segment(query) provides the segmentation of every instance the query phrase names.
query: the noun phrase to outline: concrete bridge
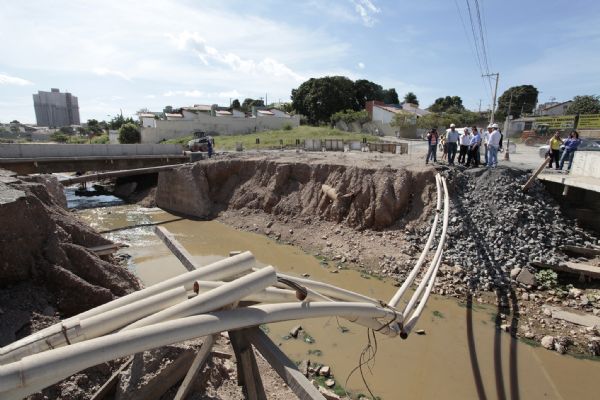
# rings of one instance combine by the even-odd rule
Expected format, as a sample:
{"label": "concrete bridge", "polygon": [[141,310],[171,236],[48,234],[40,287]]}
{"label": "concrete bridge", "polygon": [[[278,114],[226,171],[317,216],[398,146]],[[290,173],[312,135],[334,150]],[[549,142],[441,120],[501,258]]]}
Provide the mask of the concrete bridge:
{"label": "concrete bridge", "polygon": [[121,144],[117,145],[105,144],[0,144],[0,168],[11,170],[20,174],[65,172],[82,171],[98,171],[119,170],[177,164],[184,163],[190,161],[190,156],[183,153],[183,146],[176,144]]}

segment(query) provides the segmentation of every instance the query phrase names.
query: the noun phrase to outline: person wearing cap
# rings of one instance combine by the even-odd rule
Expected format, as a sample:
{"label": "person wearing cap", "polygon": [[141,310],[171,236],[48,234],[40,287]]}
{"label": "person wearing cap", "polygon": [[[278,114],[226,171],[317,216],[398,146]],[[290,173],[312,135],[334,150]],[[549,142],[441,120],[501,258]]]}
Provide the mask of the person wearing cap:
{"label": "person wearing cap", "polygon": [[451,131],[447,132],[446,138],[448,150],[448,161],[449,165],[454,165],[454,161],[455,159],[458,146],[459,138],[459,134],[455,128],[455,124],[450,124],[450,130]]}
{"label": "person wearing cap", "polygon": [[498,129],[498,124],[493,124],[488,126],[488,132],[489,132],[487,149],[488,147],[487,161],[487,167],[495,168],[498,162],[497,158],[498,150],[500,145],[501,135]]}
{"label": "person wearing cap", "polygon": [[[462,135],[461,135],[459,140],[460,146],[460,150],[458,160],[459,163],[463,165],[466,163],[467,152],[468,152],[471,136],[469,129],[470,128],[465,128]],[[478,130],[476,129],[478,128],[474,127],[474,131]]]}
{"label": "person wearing cap", "polygon": [[563,146],[564,144],[564,150],[560,160],[560,164],[559,169],[562,170],[566,159],[569,162],[568,171],[570,170],[573,162],[574,154],[578,147],[581,143],[578,132],[574,130],[571,133],[568,139],[564,141]]}
{"label": "person wearing cap", "polygon": [[428,151],[426,159],[426,163],[427,165],[431,157],[433,163],[437,162],[436,154],[437,148],[437,146],[439,142],[439,137],[436,129],[434,128],[429,131],[427,135],[428,147]]}

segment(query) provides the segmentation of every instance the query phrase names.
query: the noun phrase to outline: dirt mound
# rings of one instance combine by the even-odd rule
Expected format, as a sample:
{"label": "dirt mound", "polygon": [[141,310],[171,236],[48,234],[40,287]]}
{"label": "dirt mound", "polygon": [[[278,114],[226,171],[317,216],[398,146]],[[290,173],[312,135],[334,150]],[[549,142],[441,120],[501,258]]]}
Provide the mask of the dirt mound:
{"label": "dirt mound", "polygon": [[18,177],[4,170],[0,175],[0,269],[0,293],[2,313],[0,332],[0,346],[36,329],[36,325],[32,321],[38,314],[56,318],[55,311],[59,311],[64,316],[69,316],[96,306],[140,288],[137,278],[123,268],[102,260],[87,248],[111,243],[72,216],[63,208],[66,203],[61,186],[55,178],[41,177]]}
{"label": "dirt mound", "polygon": [[[168,210],[201,218],[209,218],[226,209],[237,209],[246,208],[262,210],[276,215],[311,216],[317,215],[326,220],[344,223],[358,229],[381,229],[393,224],[402,217],[419,218],[431,194],[432,170],[415,172],[404,169],[379,168],[375,169],[362,168],[345,165],[280,162],[269,160],[247,160],[233,159],[184,166],[160,174],[156,195],[157,205]],[[338,194],[337,200],[333,200],[322,192],[322,185],[332,186]]]}

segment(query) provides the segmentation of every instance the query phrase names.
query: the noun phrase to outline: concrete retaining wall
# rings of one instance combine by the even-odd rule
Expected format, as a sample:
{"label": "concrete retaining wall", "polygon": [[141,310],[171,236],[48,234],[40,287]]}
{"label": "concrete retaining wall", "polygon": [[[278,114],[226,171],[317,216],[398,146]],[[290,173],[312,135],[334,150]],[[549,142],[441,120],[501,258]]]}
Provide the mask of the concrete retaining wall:
{"label": "concrete retaining wall", "polygon": [[191,120],[175,120],[171,121],[157,120],[155,128],[149,127],[143,127],[141,130],[142,143],[157,143],[160,141],[192,135],[194,131],[203,131],[209,134],[228,135],[248,134],[268,130],[283,129],[287,124],[293,128],[299,126],[299,118],[295,116],[291,118],[266,117],[254,118],[218,117],[197,115],[197,119]]}
{"label": "concrete retaining wall", "polygon": [[161,145],[153,144],[120,144],[116,145],[108,144],[0,144],[0,158],[39,158],[62,157],[97,157],[151,155],[181,155],[183,147],[178,144]]}
{"label": "concrete retaining wall", "polygon": [[600,152],[596,151],[577,151],[574,156],[573,165],[571,169],[570,176],[583,176],[596,178],[600,178]]}

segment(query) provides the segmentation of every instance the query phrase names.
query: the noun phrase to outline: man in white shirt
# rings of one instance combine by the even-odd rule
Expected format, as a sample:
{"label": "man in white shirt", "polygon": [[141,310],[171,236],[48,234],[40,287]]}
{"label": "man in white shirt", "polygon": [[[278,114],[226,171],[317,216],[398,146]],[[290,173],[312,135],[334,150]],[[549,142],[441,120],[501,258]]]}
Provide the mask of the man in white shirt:
{"label": "man in white shirt", "polygon": [[484,144],[484,158],[485,162],[484,165],[487,165],[488,163],[488,152],[489,134],[489,125],[487,131],[483,130],[481,131],[483,131],[481,135],[483,146]]}
{"label": "man in white shirt", "polygon": [[463,134],[460,137],[460,149],[458,161],[459,163],[464,165],[466,162],[466,158],[468,151],[471,138],[471,134],[470,133],[469,128],[464,128]]}
{"label": "man in white shirt", "polygon": [[497,157],[498,150],[500,145],[501,135],[498,129],[498,124],[493,124],[488,126],[489,137],[488,140],[488,146],[487,163],[487,167],[495,168],[498,162]]}
{"label": "man in white shirt", "polygon": [[449,165],[454,165],[454,162],[457,151],[459,139],[459,134],[455,128],[455,124],[451,124],[448,132],[446,136],[446,140],[448,148],[448,161]]}

